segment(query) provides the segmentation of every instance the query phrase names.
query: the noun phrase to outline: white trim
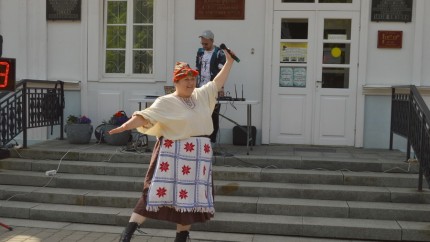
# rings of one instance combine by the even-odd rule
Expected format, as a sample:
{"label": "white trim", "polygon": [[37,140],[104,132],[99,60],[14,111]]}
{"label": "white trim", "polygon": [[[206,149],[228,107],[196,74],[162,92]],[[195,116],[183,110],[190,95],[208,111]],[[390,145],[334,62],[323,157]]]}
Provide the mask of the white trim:
{"label": "white trim", "polygon": [[[151,79],[155,82],[156,64],[156,56],[165,49],[163,48],[159,48],[159,52],[156,48],[157,45],[163,46],[163,39],[159,33],[158,29],[163,29],[163,27],[159,28],[155,27],[157,23],[162,23],[164,14],[157,9],[166,9],[162,7],[158,7],[158,5],[166,4],[165,1],[153,1],[153,20],[152,24],[153,30],[153,44],[152,48],[153,54],[153,68],[152,73],[146,73],[142,74],[138,73],[133,73],[133,44],[134,40],[133,36],[135,23],[134,22],[134,17],[133,13],[134,7],[134,3],[130,1],[121,0],[122,2],[126,2],[127,8],[126,33],[125,60],[125,68],[124,73],[105,73],[106,65],[106,42],[107,36],[106,32],[107,28],[107,6],[110,1],[108,0],[103,0],[103,20],[102,24],[103,34],[103,42],[101,47],[102,57],[102,67],[101,72],[103,78],[117,78],[126,79],[130,78],[135,79]],[[118,25],[122,26],[125,24],[120,24]],[[120,0],[114,0],[119,2]],[[152,50],[149,47],[148,50]]]}
{"label": "white trim", "polygon": [[[87,80],[90,82],[110,83],[154,83],[157,81],[153,78],[140,78],[135,76],[127,78],[127,77],[122,76],[119,76],[115,77],[105,77],[98,80]],[[160,79],[159,81],[165,81]]]}
{"label": "white trim", "polygon": [[[64,83],[64,87],[63,87],[65,91],[77,91],[81,90],[81,82],[79,81],[68,81],[60,80]],[[52,88],[52,84],[50,83],[33,83],[29,82],[27,85],[27,87],[38,88]],[[54,83],[57,81],[53,80],[52,79],[52,83]]]}
{"label": "white trim", "polygon": [[352,3],[348,4],[349,3],[282,3],[281,0],[274,0],[274,9],[275,11],[280,10],[285,10],[292,11],[297,10],[304,11],[302,10],[318,11],[322,10],[341,11],[352,11],[357,10],[357,12],[360,8],[360,0],[352,0]]}
{"label": "white trim", "polygon": [[416,0],[415,15],[415,22],[414,41],[414,45],[412,65],[413,69],[412,74],[412,85],[420,86],[422,82],[422,74],[423,52],[424,48],[423,43],[424,36],[423,33],[425,33],[424,27],[425,9],[425,5],[424,0]]}
{"label": "white trim", "polygon": [[26,76],[31,76],[35,79],[47,79],[48,61],[48,55],[47,57],[48,49],[48,45],[47,41],[48,37],[48,33],[46,17],[46,5],[35,1],[28,1],[27,3],[26,10],[27,14],[26,15],[26,32],[27,56],[26,60],[27,62],[27,67],[28,67]]}
{"label": "white trim", "polygon": [[[389,86],[371,85],[367,85],[362,87],[362,91],[364,96],[391,96],[392,94],[392,88],[393,87]],[[416,87],[422,96],[429,96],[430,94],[430,86],[416,86]],[[409,89],[407,88],[399,88],[406,91],[405,92],[405,93],[409,93]]]}
{"label": "white trim", "polygon": [[367,63],[368,35],[368,30],[370,15],[370,10],[371,0],[362,0],[361,3],[360,24],[359,45],[358,68],[357,85],[356,92],[357,90],[356,111],[356,115],[355,142],[355,147],[363,147],[364,141],[364,136],[365,102],[365,97],[363,94],[363,90],[364,89],[360,88],[366,84]]}
{"label": "white trim", "polygon": [[[22,48],[18,53],[17,59],[23,59],[22,64],[17,63],[20,66],[21,70],[16,70],[17,77],[16,75],[17,80],[22,78],[25,78],[29,76],[29,66],[30,61],[28,58],[28,53],[29,49],[28,42],[28,35],[27,37],[29,27],[28,26],[27,22],[29,18],[28,11],[28,4],[30,4],[26,1],[19,1],[17,5],[19,5],[19,10],[25,9],[25,14],[19,18],[17,26],[17,31],[19,31],[19,36],[18,43],[19,41],[19,46],[22,46]],[[5,42],[6,40],[7,36],[3,36]],[[5,50],[4,49],[3,54],[4,55],[5,54]],[[20,74],[23,76],[20,78]]]}
{"label": "white trim", "polygon": [[[152,82],[162,81],[166,81],[166,61],[167,55],[169,51],[166,47],[168,44],[168,37],[169,32],[168,28],[170,15],[169,14],[169,1],[158,1],[154,0],[154,18],[153,25],[154,30],[153,51],[154,55],[153,66],[153,73]],[[149,82],[149,76],[140,81]]]}
{"label": "white trim", "polygon": [[87,65],[88,63],[87,72],[87,77],[88,81],[94,81],[99,80],[101,76],[102,64],[102,58],[101,49],[103,37],[103,13],[102,15],[103,7],[103,0],[96,1],[91,0],[88,1],[87,20],[87,35],[88,39],[87,50]]}
{"label": "white trim", "polygon": [[88,115],[89,111],[88,98],[88,0],[82,0],[81,5],[81,55],[80,60],[81,58],[81,81],[80,85],[81,91],[80,89],[81,95],[81,115]]}
{"label": "white trim", "polygon": [[270,136],[271,102],[271,96],[272,74],[272,53],[273,31],[273,18],[274,14],[273,7],[273,1],[266,1],[265,32],[264,54],[263,79],[263,90],[262,113],[262,144],[270,144]]}
{"label": "white trim", "polygon": [[175,41],[174,35],[175,31],[174,27],[175,19],[175,2],[174,0],[171,0],[167,1],[167,24],[166,28],[167,34],[165,46],[166,47],[165,64],[163,65],[165,69],[160,71],[166,74],[164,75],[166,83],[171,83],[171,81],[173,77],[173,71],[172,71],[175,63],[174,48]]}

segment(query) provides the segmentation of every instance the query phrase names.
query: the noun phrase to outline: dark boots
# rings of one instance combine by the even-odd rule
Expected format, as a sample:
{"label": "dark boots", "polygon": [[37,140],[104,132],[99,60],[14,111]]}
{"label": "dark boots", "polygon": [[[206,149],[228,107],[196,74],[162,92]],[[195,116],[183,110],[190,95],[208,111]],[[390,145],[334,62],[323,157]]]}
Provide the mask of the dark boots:
{"label": "dark boots", "polygon": [[177,233],[179,232],[176,233],[176,237],[174,242],[187,242],[187,240],[189,237],[189,231],[180,231],[182,232]]}
{"label": "dark boots", "polygon": [[427,181],[428,186],[430,189],[430,175],[428,176],[424,176],[426,181]]}
{"label": "dark boots", "polygon": [[131,239],[133,234],[137,228],[138,226],[138,224],[134,222],[129,222],[128,224],[121,235],[119,242],[130,242]]}

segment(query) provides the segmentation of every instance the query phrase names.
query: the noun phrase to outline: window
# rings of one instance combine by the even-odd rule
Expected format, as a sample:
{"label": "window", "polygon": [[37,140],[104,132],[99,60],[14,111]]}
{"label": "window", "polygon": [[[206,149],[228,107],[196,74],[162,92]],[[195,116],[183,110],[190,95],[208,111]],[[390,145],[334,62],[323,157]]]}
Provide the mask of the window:
{"label": "window", "polygon": [[105,26],[104,59],[104,71],[106,75],[123,75],[127,76],[138,75],[152,75],[154,63],[154,48],[153,44],[154,34],[154,0],[134,0],[130,1],[124,0],[105,0]]}

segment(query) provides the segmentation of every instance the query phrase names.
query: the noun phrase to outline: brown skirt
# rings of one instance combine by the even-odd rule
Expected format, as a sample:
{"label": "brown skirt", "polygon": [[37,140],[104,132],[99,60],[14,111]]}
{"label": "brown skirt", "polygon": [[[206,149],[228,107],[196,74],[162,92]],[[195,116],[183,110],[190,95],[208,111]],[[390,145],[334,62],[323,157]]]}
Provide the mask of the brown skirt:
{"label": "brown skirt", "polygon": [[143,191],[141,196],[134,209],[134,212],[145,217],[155,219],[168,221],[173,222],[177,224],[188,225],[199,222],[201,223],[210,220],[214,215],[210,213],[198,212],[177,212],[174,208],[168,207],[162,207],[156,212],[151,212],[146,210],[148,192],[156,167],[158,156],[160,149],[161,139],[158,139],[154,147],[150,163],[144,182]]}

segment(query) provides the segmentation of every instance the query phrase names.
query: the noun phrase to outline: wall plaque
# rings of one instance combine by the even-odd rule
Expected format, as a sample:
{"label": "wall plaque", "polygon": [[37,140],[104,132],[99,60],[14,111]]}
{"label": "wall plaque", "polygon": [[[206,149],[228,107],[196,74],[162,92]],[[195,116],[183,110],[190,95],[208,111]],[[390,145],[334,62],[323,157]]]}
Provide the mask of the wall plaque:
{"label": "wall plaque", "polygon": [[378,31],[378,41],[377,48],[402,48],[402,37],[403,31]]}
{"label": "wall plaque", "polygon": [[219,20],[217,19],[236,20],[244,20],[245,0],[195,0],[195,19],[206,20],[212,19]]}
{"label": "wall plaque", "polygon": [[81,0],[46,0],[46,16],[47,20],[80,20],[81,18]]}
{"label": "wall plaque", "polygon": [[412,22],[412,10],[413,0],[372,0],[371,21],[375,21],[398,22]]}

